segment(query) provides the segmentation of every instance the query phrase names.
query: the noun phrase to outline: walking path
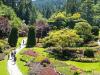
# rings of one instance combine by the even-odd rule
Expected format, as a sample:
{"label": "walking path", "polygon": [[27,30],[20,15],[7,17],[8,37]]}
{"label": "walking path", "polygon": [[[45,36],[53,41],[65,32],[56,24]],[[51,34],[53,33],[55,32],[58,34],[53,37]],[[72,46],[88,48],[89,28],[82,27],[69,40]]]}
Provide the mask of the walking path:
{"label": "walking path", "polygon": [[[10,75],[22,75],[22,74],[19,69],[17,65],[16,66],[16,62],[15,65],[13,59],[12,61],[11,53],[9,56],[9,59],[7,63],[7,68]],[[23,45],[23,40],[20,47],[16,49],[16,54],[22,50],[20,49],[23,49],[26,45],[25,46],[26,42],[27,39],[22,39],[24,40],[24,44]]]}

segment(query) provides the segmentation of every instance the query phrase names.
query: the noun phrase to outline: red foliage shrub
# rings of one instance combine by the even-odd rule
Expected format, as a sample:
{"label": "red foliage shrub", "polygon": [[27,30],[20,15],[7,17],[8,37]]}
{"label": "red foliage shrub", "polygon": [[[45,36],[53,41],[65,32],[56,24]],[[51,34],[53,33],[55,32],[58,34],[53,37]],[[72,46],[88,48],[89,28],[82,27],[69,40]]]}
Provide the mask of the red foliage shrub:
{"label": "red foliage shrub", "polygon": [[6,37],[10,31],[11,28],[9,24],[8,18],[4,17],[0,17],[0,38]]}
{"label": "red foliage shrub", "polygon": [[27,50],[26,52],[25,50],[23,54],[26,54],[27,55],[36,57],[38,55],[35,51],[31,50]]}
{"label": "red foliage shrub", "polygon": [[45,67],[47,68],[42,69],[38,75],[58,75],[58,74],[54,69],[50,67]]}

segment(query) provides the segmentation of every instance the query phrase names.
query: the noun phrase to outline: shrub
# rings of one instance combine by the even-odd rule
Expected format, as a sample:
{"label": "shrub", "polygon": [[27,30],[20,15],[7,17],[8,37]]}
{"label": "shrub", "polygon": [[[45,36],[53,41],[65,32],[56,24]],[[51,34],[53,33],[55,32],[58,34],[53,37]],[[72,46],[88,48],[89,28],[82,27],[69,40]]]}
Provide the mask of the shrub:
{"label": "shrub", "polygon": [[24,50],[23,54],[36,57],[38,55],[35,51],[29,50],[25,51]]}
{"label": "shrub", "polygon": [[12,47],[16,47],[18,38],[18,29],[15,27],[13,27],[9,36],[8,41],[9,45]]}
{"label": "shrub", "polygon": [[86,62],[88,63],[91,62],[89,63],[94,62],[98,62],[99,60],[95,58],[78,58],[74,59],[71,59],[78,62]]}
{"label": "shrub", "polygon": [[22,55],[22,57],[20,59],[21,61],[28,62],[33,60],[34,58],[30,56],[26,55]]}
{"label": "shrub", "polygon": [[50,63],[49,59],[46,58],[44,59],[40,62],[42,66],[43,65],[45,68],[49,63],[50,65]]}
{"label": "shrub", "polygon": [[28,30],[28,26],[27,26],[23,24],[23,26],[22,24],[20,28],[19,29],[19,37],[23,37],[27,36]]}
{"label": "shrub", "polygon": [[100,35],[99,34],[99,27],[97,26],[93,26],[92,29],[92,34],[96,36]]}
{"label": "shrub", "polygon": [[80,75],[80,73],[76,72],[74,72],[74,75]]}
{"label": "shrub", "polygon": [[84,46],[89,47],[94,47],[98,46],[98,43],[94,41],[90,41],[89,43],[85,44],[84,45]]}
{"label": "shrub", "polygon": [[93,40],[93,37],[91,33],[92,28],[90,24],[86,22],[79,22],[78,24],[77,22],[74,28],[76,31],[77,29],[77,33],[84,39],[84,42],[87,42]]}
{"label": "shrub", "polygon": [[94,57],[94,51],[90,49],[88,49],[84,51],[84,56],[92,58],[90,57]]}
{"label": "shrub", "polygon": [[36,39],[35,28],[34,27],[30,27],[29,30],[28,35],[27,46],[25,47],[32,47],[36,45]]}
{"label": "shrub", "polygon": [[61,29],[63,30],[54,31],[50,32],[48,37],[46,37],[43,39],[43,43],[44,47],[52,47],[50,46],[55,47],[63,47],[61,48],[66,47],[72,47],[77,46],[78,42],[82,42],[82,40],[79,35],[77,35],[75,30],[65,29]]}
{"label": "shrub", "polygon": [[6,17],[0,17],[0,38],[2,38],[7,37],[9,33],[11,28],[10,27],[8,20]]}

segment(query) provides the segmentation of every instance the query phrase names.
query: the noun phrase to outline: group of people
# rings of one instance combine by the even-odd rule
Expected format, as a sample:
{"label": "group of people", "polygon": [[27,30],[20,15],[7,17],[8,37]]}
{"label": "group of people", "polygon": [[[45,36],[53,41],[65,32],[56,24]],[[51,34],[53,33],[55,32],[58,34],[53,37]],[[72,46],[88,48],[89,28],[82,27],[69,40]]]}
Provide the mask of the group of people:
{"label": "group of people", "polygon": [[15,50],[11,52],[9,56],[8,54],[8,59],[12,60],[14,63],[15,65],[16,61],[16,50]]}
{"label": "group of people", "polygon": [[[14,63],[15,65],[16,61],[16,50],[15,50],[11,52],[9,56],[8,54],[8,59],[12,60]],[[23,40],[21,45],[20,43],[20,49],[21,47],[21,46],[25,44],[25,41]]]}

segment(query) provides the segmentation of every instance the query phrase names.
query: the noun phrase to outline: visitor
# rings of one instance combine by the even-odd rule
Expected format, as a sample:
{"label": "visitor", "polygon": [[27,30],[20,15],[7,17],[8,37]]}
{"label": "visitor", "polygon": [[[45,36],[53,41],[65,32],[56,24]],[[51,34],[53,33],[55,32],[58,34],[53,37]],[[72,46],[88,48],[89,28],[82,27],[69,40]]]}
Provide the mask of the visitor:
{"label": "visitor", "polygon": [[13,53],[16,54],[16,50],[15,49]]}
{"label": "visitor", "polygon": [[14,65],[16,62],[16,56],[14,56]]}
{"label": "visitor", "polygon": [[23,39],[23,46],[25,42],[24,41]]}
{"label": "visitor", "polygon": [[21,47],[21,43],[19,43],[20,49]]}
{"label": "visitor", "polygon": [[14,55],[12,51],[11,53],[11,58],[13,58],[13,54]]}

